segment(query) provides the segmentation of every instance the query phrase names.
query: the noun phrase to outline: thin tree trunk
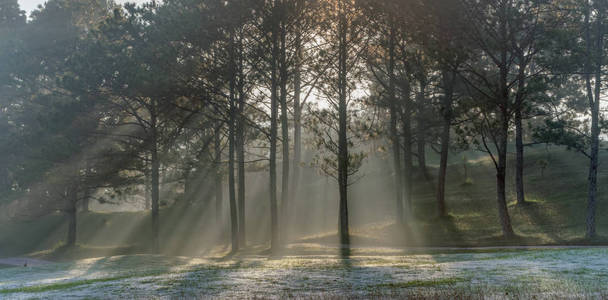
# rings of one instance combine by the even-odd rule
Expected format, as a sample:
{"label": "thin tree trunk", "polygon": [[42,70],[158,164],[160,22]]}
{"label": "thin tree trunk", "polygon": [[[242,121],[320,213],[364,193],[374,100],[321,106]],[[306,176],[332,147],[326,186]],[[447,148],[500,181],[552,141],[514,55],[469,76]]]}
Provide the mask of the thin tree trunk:
{"label": "thin tree trunk", "polygon": [[[84,194],[82,199],[81,200],[81,211],[85,213],[89,212],[90,201],[91,193],[90,189],[84,187]],[[84,160],[84,169],[85,176],[84,180],[86,181],[90,175],[90,171],[89,158],[85,157]]]}
{"label": "thin tree trunk", "polygon": [[86,181],[88,181],[91,175],[90,158],[85,156],[84,159],[84,171],[83,186],[83,197],[80,202],[81,202],[81,211],[85,213],[89,212],[90,210],[90,200],[92,191],[86,187]]}
{"label": "thin tree trunk", "polygon": [[158,133],[157,124],[156,105],[155,105],[151,112],[152,137],[151,156],[151,191],[152,209],[151,216],[152,220],[153,242],[153,249],[157,254],[160,250],[159,239],[159,205],[160,183],[160,163],[158,155]]}
{"label": "thin tree trunk", "polygon": [[245,162],[244,147],[243,120],[239,117],[236,133],[236,145],[237,167],[237,172],[238,192],[237,196],[238,204],[238,211],[239,243],[240,247],[245,247],[246,243],[245,212],[246,212],[245,205]]}
{"label": "thin tree trunk", "polygon": [[349,161],[347,131],[347,104],[346,100],[347,86],[347,35],[348,27],[344,9],[344,2],[340,0],[339,40],[339,81],[338,85],[339,95],[338,111],[339,115],[338,150],[338,173],[339,195],[339,233],[342,250],[342,253],[348,255],[350,246],[348,211],[348,200],[347,196],[348,184],[348,167]]}
{"label": "thin tree trunk", "polygon": [[299,35],[297,35],[295,44],[296,50],[296,55],[294,65],[294,97],[293,101],[294,117],[294,143],[293,164],[292,162],[293,170],[291,193],[291,201],[294,202],[298,194],[300,175],[301,170],[300,166],[301,160],[301,119],[302,109],[300,101],[301,93],[301,65],[302,57],[301,40]]}
{"label": "thin tree trunk", "polygon": [[440,164],[438,174],[437,198],[438,206],[438,212],[440,217],[447,217],[447,211],[445,199],[445,190],[447,170],[447,166],[449,150],[450,134],[450,121],[446,119],[444,122],[441,137],[441,143]]}
{"label": "thin tree trunk", "polygon": [[586,225],[587,223],[586,237],[591,239],[596,237],[596,224],[595,220],[597,201],[597,176],[599,160],[599,112],[598,114],[599,108],[597,105],[592,111],[592,125],[590,162],[588,180],[588,195],[587,212]]}
{"label": "thin tree trunk", "polygon": [[238,72],[239,76],[238,85],[238,106],[237,108],[238,112],[236,118],[236,144],[238,188],[238,209],[239,219],[238,223],[239,227],[239,243],[240,247],[246,247],[246,230],[245,217],[246,213],[245,204],[245,142],[244,134],[245,128],[244,111],[246,103],[246,96],[244,92],[244,77],[242,69],[242,43],[239,39],[238,50],[239,48],[239,59]]}
{"label": "thin tree trunk", "polygon": [[[145,162],[144,184],[145,209],[147,210],[151,210],[152,206],[151,192],[152,188],[151,183],[152,182],[151,175],[151,166],[149,161]],[[146,157],[148,157],[148,153],[145,153]]]}
{"label": "thin tree trunk", "polygon": [[523,133],[522,119],[521,104],[516,108],[515,115],[516,139],[516,183],[517,205],[526,205],[524,190],[524,184],[523,180],[524,176],[523,172],[524,166],[524,156]]}
{"label": "thin tree trunk", "polygon": [[390,134],[392,143],[395,178],[396,216],[396,221],[399,226],[403,225],[404,221],[403,210],[403,196],[401,159],[400,148],[400,140],[397,129],[398,114],[397,109],[397,101],[395,89],[395,76],[394,72],[395,58],[395,33],[394,24],[392,24],[389,40],[389,62],[388,66],[389,84],[388,92],[389,96],[390,124]]}
{"label": "thin tree trunk", "polygon": [[[277,122],[278,112],[278,101],[279,103],[277,92],[278,83],[277,68],[277,61],[279,53],[278,20],[273,20],[272,41],[271,75],[271,106],[270,151],[269,163],[270,167],[269,173],[270,179],[270,196],[271,230],[271,252],[274,253],[278,250],[279,246],[278,216],[277,193],[276,155],[277,145],[277,138],[278,126]],[[273,17],[276,18],[277,7],[275,2]]]}
{"label": "thin tree trunk", "polygon": [[282,239],[286,245],[288,236],[287,233],[288,223],[287,225],[289,206],[289,182],[290,162],[289,153],[290,149],[289,142],[289,127],[288,118],[287,95],[288,71],[286,61],[286,29],[284,24],[281,24],[280,29],[280,53],[279,57],[280,79],[280,97],[281,119],[282,147],[282,160],[281,203],[282,211],[281,215],[283,222],[282,230],[283,234]]}
{"label": "thin tree trunk", "polygon": [[234,160],[235,152],[235,136],[234,111],[233,104],[231,104],[230,113],[231,114],[229,124],[229,137],[228,166],[229,202],[230,210],[231,230],[232,252],[238,251],[239,247],[239,236],[238,213],[235,186],[235,158]]}
{"label": "thin tree trunk", "polygon": [[523,52],[519,52],[517,56],[519,62],[518,65],[518,86],[516,96],[514,119],[515,117],[516,157],[516,187],[517,205],[526,205],[524,189],[524,156],[523,133],[522,117],[523,103],[525,98],[526,80],[526,75],[525,70],[528,64],[526,60]]}
{"label": "thin tree trunk", "polygon": [[452,118],[453,87],[455,75],[451,72],[444,71],[443,77],[445,94],[443,98],[442,108],[443,110],[443,127],[441,137],[441,144],[440,163],[438,177],[437,195],[438,211],[440,217],[447,217],[447,212],[445,200],[445,190],[447,170],[447,166],[449,151],[450,133]]}
{"label": "thin tree trunk", "polygon": [[418,166],[420,174],[423,178],[427,179],[426,158],[425,152],[426,144],[426,129],[425,104],[426,82],[422,81],[420,83],[420,90],[418,95],[417,104],[417,112],[416,125],[417,133],[416,137],[417,145],[417,150]]}
{"label": "thin tree trunk", "polygon": [[402,121],[404,156],[404,177],[403,175],[405,194],[406,214],[408,218],[412,216],[413,211],[412,200],[413,163],[412,154],[412,137],[411,122],[412,108],[410,96],[410,88],[407,81],[403,88],[403,100],[404,100]]}
{"label": "thin tree trunk", "polygon": [[[595,66],[593,69],[591,55],[593,46],[591,40],[589,17],[591,13],[590,3],[587,1],[588,10],[585,16],[587,48],[586,78],[587,92],[590,107],[592,124],[591,125],[591,139],[590,160],[588,180],[588,197],[586,223],[586,238],[591,239],[596,237],[596,220],[595,220],[597,201],[597,174],[599,162],[599,147],[600,143],[599,139],[600,131],[599,124],[600,102],[600,97],[602,82],[602,71],[603,61],[604,41],[603,20],[604,16],[603,11],[599,10],[596,19],[596,31],[597,29],[595,44]],[[595,83],[594,91],[592,91],[591,84],[591,70],[594,69]]]}
{"label": "thin tree trunk", "polygon": [[223,200],[223,176],[221,168],[222,160],[221,153],[222,155],[221,142],[221,127],[217,127],[214,137],[214,150],[215,158],[214,156],[215,164],[215,185],[214,189],[215,199],[215,220],[218,227],[223,219],[223,208],[222,204]]}
{"label": "thin tree trunk", "polygon": [[232,43],[230,54],[230,69],[229,98],[229,120],[228,125],[229,129],[228,144],[229,142],[228,165],[229,203],[230,209],[231,231],[231,240],[232,248],[231,252],[234,253],[239,250],[239,234],[238,211],[235,186],[235,145],[236,109],[235,105],[236,99],[236,79],[234,43]]}

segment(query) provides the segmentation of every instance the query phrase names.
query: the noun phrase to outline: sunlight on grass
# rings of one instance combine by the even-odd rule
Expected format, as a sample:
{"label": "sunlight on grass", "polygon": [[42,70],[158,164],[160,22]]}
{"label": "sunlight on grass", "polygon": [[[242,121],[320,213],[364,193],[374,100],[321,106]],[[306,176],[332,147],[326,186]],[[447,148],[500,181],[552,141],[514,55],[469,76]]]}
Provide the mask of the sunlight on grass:
{"label": "sunlight on grass", "polygon": [[432,295],[436,293],[454,292],[460,295],[504,295],[505,291],[519,295],[540,295],[544,293],[565,297],[587,293],[601,292],[608,281],[603,271],[608,268],[607,249],[506,250],[489,249],[485,251],[417,254],[392,256],[378,255],[353,256],[346,260],[334,255],[287,256],[275,259],[254,256],[238,257],[228,260],[198,259],[152,255],[122,256],[80,260],[73,263],[62,263],[30,268],[12,268],[0,270],[0,293],[7,296],[52,298],[60,295],[71,297],[103,295],[107,297],[116,296],[128,289],[133,297],[144,298],[154,295],[160,297],[196,297],[202,295],[216,297],[235,297],[245,294],[257,297],[284,297],[290,295],[304,297],[331,295],[371,297],[378,295],[390,296],[397,291],[402,295]]}

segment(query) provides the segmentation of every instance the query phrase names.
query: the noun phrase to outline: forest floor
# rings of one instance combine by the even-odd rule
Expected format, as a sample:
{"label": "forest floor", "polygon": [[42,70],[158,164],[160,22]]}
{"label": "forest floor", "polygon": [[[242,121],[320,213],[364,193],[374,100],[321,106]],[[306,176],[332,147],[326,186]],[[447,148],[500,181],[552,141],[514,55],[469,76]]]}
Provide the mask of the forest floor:
{"label": "forest floor", "polygon": [[403,255],[354,255],[347,259],[334,255],[269,257],[264,256],[246,255],[229,258],[195,258],[148,255],[136,255],[93,258],[35,266],[6,268],[0,269],[0,298],[12,299],[35,298],[116,298],[127,295],[131,298],[197,298],[201,297],[256,298],[313,298],[324,299],[385,297],[442,298],[477,299],[482,298],[546,298],[602,298],[608,296],[604,289],[608,284],[608,248],[566,248],[562,249],[482,249],[458,252],[444,251]]}

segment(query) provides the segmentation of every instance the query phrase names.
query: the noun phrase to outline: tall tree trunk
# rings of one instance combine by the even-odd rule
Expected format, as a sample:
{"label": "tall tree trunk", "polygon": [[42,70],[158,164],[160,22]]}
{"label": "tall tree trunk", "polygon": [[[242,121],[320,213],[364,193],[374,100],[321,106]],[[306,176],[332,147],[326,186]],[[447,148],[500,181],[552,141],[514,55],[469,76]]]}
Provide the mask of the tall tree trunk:
{"label": "tall tree trunk", "polygon": [[229,131],[228,142],[229,146],[228,161],[228,173],[230,217],[231,223],[231,240],[232,248],[231,252],[234,253],[239,250],[239,234],[238,211],[235,186],[235,159],[236,119],[236,109],[235,105],[236,99],[236,78],[234,44],[233,42],[230,51],[230,73],[229,92],[229,120],[228,125]]}
{"label": "tall tree trunk", "polygon": [[236,131],[236,144],[238,188],[238,209],[239,219],[238,223],[239,227],[239,243],[240,247],[246,247],[246,230],[245,217],[246,213],[245,204],[245,137],[244,139],[245,123],[244,113],[246,102],[246,96],[244,92],[244,80],[242,56],[242,43],[239,39],[238,48],[239,53],[238,64],[238,73],[239,78],[237,86],[238,92],[238,99]]}
{"label": "tall tree trunk", "polygon": [[339,5],[340,12],[339,29],[339,80],[338,84],[339,96],[338,110],[339,116],[338,149],[338,173],[339,195],[339,233],[343,254],[349,254],[350,241],[349,230],[347,189],[348,191],[348,171],[349,161],[347,131],[347,75],[347,37],[348,27],[345,13],[344,2],[340,0]]}
{"label": "tall tree trunk", "polygon": [[515,116],[516,138],[516,185],[517,205],[526,205],[524,190],[523,174],[524,164],[524,155],[523,134],[522,117],[521,104],[516,107],[514,118]]}
{"label": "tall tree trunk", "polygon": [[153,242],[153,249],[157,254],[160,250],[159,239],[159,205],[160,183],[160,163],[158,153],[158,136],[156,102],[155,103],[151,112],[151,129],[152,133],[151,158],[151,191],[152,209],[151,216],[152,220]]}
{"label": "tall tree trunk", "polygon": [[437,198],[438,208],[438,213],[440,217],[447,217],[447,212],[445,198],[445,190],[447,170],[447,166],[449,150],[450,134],[450,120],[444,118],[441,137],[441,141],[440,164],[438,174]]}
{"label": "tall tree trunk", "polygon": [[293,164],[292,162],[293,170],[292,183],[290,191],[291,195],[290,200],[294,202],[298,194],[300,175],[301,170],[300,166],[301,160],[301,129],[302,131],[301,119],[302,109],[300,101],[301,93],[301,74],[302,48],[300,36],[299,33],[296,37],[295,45],[296,49],[296,55],[294,65],[294,97],[293,101],[294,119],[294,143]]}
{"label": "tall tree trunk", "polygon": [[[599,160],[599,147],[600,143],[599,139],[600,131],[599,125],[600,101],[602,82],[602,71],[604,51],[604,25],[603,23],[604,13],[602,9],[598,10],[596,18],[596,35],[595,46],[591,40],[591,27],[589,19],[591,14],[591,5],[587,0],[587,12],[585,16],[587,49],[586,74],[586,83],[587,93],[591,114],[591,138],[590,161],[588,179],[588,197],[586,223],[586,238],[591,239],[596,237],[596,220],[595,220],[597,201],[597,175]],[[592,68],[594,72],[595,82],[594,91],[592,91],[591,74]],[[595,66],[592,67],[592,57],[595,57]],[[591,55],[594,46],[595,54]]]}
{"label": "tall tree trunk", "polygon": [[525,98],[526,80],[526,68],[528,63],[523,52],[517,53],[518,65],[518,86],[516,94],[515,109],[514,117],[515,121],[516,155],[516,187],[517,205],[526,205],[524,189],[524,155],[523,132],[522,116],[523,102]]}
{"label": "tall tree trunk", "polygon": [[449,151],[450,133],[452,118],[453,89],[455,74],[452,72],[444,71],[442,77],[443,75],[444,94],[442,106],[443,112],[443,125],[441,137],[441,142],[440,163],[438,177],[437,193],[438,211],[440,217],[447,217],[447,212],[445,200],[445,190],[447,170],[447,166]]}
{"label": "tall tree trunk", "polygon": [[282,239],[285,244],[288,242],[287,225],[289,206],[289,182],[290,162],[289,153],[290,149],[289,142],[289,127],[288,118],[287,95],[288,72],[286,58],[286,31],[285,24],[281,24],[280,29],[280,53],[279,57],[280,79],[280,97],[281,119],[282,147],[282,170],[281,203],[282,211],[281,216],[283,221],[282,230],[283,234]]}
{"label": "tall tree trunk", "polygon": [[395,89],[395,76],[394,72],[395,58],[395,33],[394,24],[392,24],[389,40],[389,62],[388,67],[389,83],[388,94],[389,98],[390,122],[390,133],[392,145],[395,177],[396,217],[396,223],[400,226],[404,224],[403,207],[403,196],[401,159],[400,148],[400,140],[397,128],[398,115],[397,106],[397,101]]}
{"label": "tall tree trunk", "polygon": [[427,179],[428,177],[426,166],[426,157],[425,153],[426,143],[426,129],[425,104],[425,99],[426,87],[427,83],[422,80],[420,83],[420,90],[417,98],[417,112],[416,125],[417,133],[416,137],[417,145],[417,150],[418,166],[420,174],[423,178]]}
{"label": "tall tree trunk", "polygon": [[240,118],[241,110],[239,108],[239,115],[237,123],[236,138],[237,171],[238,193],[237,197],[238,203],[238,211],[239,243],[240,247],[246,247],[245,220],[245,166],[244,143],[244,134],[243,121],[241,116]]}
{"label": "tall tree trunk", "polygon": [[215,184],[214,190],[215,198],[215,220],[218,227],[223,219],[223,204],[222,206],[223,198],[223,176],[221,167],[222,163],[222,159],[221,138],[221,127],[218,126],[214,135],[214,150],[215,158],[214,156],[215,164],[215,178],[214,176]]}
{"label": "tall tree trunk", "polygon": [[[591,146],[589,171],[588,180],[588,195],[587,212],[586,223],[587,227],[586,232],[586,237],[590,239],[596,237],[596,224],[595,220],[597,201],[597,176],[599,161],[599,105],[595,104],[592,110]],[[596,103],[599,103],[598,98]]]}
{"label": "tall tree trunk", "polygon": [[[279,54],[278,20],[273,20],[272,41],[271,75],[271,93],[270,148],[269,166],[270,186],[271,234],[271,252],[275,253],[279,247],[278,215],[277,194],[276,154],[277,148],[277,138],[278,126],[277,122],[278,114],[278,101],[279,103],[277,92],[278,83],[277,68],[277,62]],[[273,8],[273,17],[277,18],[276,12],[278,11],[276,1]]]}
{"label": "tall tree trunk", "polygon": [[500,21],[499,28],[503,46],[500,53],[500,83],[499,108],[499,116],[500,128],[496,138],[496,143],[498,154],[498,163],[496,164],[497,174],[497,202],[499,217],[504,238],[510,238],[514,236],[506,200],[506,179],[507,157],[507,148],[509,124],[509,108],[510,106],[508,80],[508,51],[506,46],[509,42],[507,34],[507,23],[506,19],[508,10],[506,3],[501,3]]}
{"label": "tall tree trunk", "polygon": [[404,156],[404,163],[403,178],[404,182],[403,186],[405,191],[406,216],[410,218],[413,212],[412,199],[413,164],[412,153],[412,134],[411,125],[412,105],[410,97],[410,88],[409,83],[406,82],[403,87],[403,114],[401,119],[402,121]]}
{"label": "tall tree trunk", "polygon": [[232,253],[238,251],[239,247],[239,235],[238,212],[235,187],[235,131],[234,104],[231,104],[230,112],[229,131],[229,135],[228,139],[229,144],[228,163],[228,184],[230,213],[231,227],[231,231]]}

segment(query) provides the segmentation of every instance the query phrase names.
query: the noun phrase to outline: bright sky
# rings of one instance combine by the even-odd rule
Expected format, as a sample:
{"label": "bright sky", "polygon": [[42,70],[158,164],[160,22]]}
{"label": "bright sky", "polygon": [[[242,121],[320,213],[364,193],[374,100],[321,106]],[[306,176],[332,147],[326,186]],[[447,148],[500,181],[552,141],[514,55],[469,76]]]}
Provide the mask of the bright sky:
{"label": "bright sky", "polygon": [[[28,17],[32,11],[36,9],[38,5],[44,4],[47,0],[18,0],[21,9],[25,11]],[[117,0],[114,2],[121,4],[127,2],[143,3],[147,1],[145,0]]]}

